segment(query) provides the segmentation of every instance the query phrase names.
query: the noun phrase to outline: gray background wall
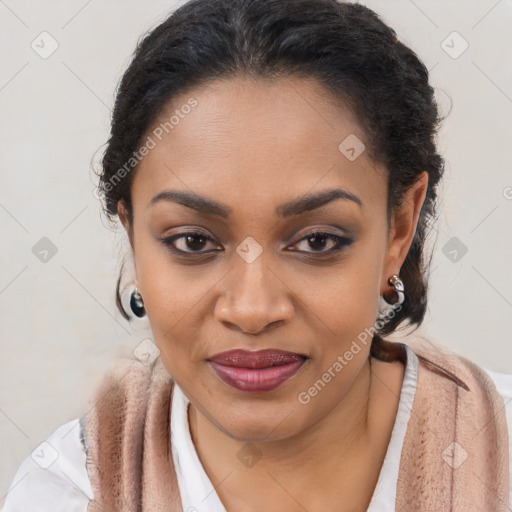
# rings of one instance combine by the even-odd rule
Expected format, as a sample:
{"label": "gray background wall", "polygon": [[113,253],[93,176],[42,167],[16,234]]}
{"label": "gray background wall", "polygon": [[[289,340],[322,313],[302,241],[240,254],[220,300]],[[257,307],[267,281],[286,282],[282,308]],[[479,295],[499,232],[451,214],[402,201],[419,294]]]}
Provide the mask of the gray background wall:
{"label": "gray background wall", "polygon": [[[125,238],[107,229],[95,198],[91,159],[98,161],[107,138],[115,87],[141,34],[161,21],[178,3],[170,1],[74,0],[70,1],[4,0],[0,2],[0,112],[0,224],[1,228],[0,295],[2,357],[0,365],[0,505],[20,462],[60,424],[81,415],[90,407],[90,391],[114,358],[129,355],[151,332],[143,319],[129,326],[115,309],[114,290],[120,258],[127,247]],[[511,0],[415,0],[363,1],[381,15],[428,65],[443,111],[448,112],[450,95],[454,106],[440,133],[439,144],[447,164],[434,258],[429,310],[422,332],[491,370],[512,373],[512,235],[512,189],[511,158],[512,64],[510,59],[512,11]],[[39,55],[51,50],[52,43],[59,46],[47,59]],[[460,56],[466,40],[469,46]],[[44,30],[52,36],[39,36]]]}

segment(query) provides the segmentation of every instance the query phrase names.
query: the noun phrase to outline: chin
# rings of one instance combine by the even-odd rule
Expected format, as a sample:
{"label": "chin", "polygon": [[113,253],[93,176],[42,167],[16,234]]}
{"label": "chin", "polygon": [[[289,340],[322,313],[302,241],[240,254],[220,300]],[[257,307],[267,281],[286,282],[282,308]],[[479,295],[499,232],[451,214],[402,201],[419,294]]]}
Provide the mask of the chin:
{"label": "chin", "polygon": [[294,436],[300,430],[297,422],[298,418],[292,406],[287,407],[281,404],[269,402],[261,402],[249,404],[245,408],[228,402],[226,409],[219,411],[214,422],[219,430],[236,441],[243,442],[265,442],[276,441]]}

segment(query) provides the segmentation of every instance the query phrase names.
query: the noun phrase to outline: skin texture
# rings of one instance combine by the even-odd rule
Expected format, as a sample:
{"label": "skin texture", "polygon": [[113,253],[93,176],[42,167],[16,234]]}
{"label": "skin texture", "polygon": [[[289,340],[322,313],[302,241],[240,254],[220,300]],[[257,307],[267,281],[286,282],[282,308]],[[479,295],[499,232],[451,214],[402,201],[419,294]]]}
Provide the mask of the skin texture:
{"label": "skin texture", "polygon": [[[369,357],[370,339],[344,368],[306,405],[299,403],[298,394],[309,389],[365,329],[375,325],[379,295],[390,289],[387,279],[399,271],[412,241],[429,179],[425,172],[393,216],[389,233],[386,221],[386,170],[363,154],[351,162],[337,147],[351,133],[364,142],[365,136],[353,114],[330,96],[316,80],[291,78],[269,81],[234,78],[212,82],[174,98],[152,127],[164,122],[192,96],[199,102],[141,161],[132,182],[133,225],[129,224],[122,202],[118,213],[133,246],[137,282],[163,364],[190,400],[189,417],[192,437],[203,465],[228,511],[366,510],[376,484],[394,423],[404,369],[401,363],[384,363]],[[275,348],[306,354],[309,358],[297,374],[273,391],[254,394],[239,392],[217,378],[206,358],[234,347],[252,350]],[[274,213],[277,205],[330,188],[344,188],[359,197],[363,206],[339,198],[318,209],[285,220]],[[207,215],[168,200],[149,205],[152,198],[164,189],[188,191],[216,200],[232,209],[230,219]],[[174,240],[174,246],[188,253],[223,249],[205,256],[175,256],[159,239],[192,229],[213,239]],[[336,243],[315,239],[311,245],[305,235],[323,230],[352,240],[338,252],[322,258]],[[235,250],[249,235],[262,247],[262,253],[250,264]],[[240,449],[261,456],[253,466],[245,465],[238,456]]]}

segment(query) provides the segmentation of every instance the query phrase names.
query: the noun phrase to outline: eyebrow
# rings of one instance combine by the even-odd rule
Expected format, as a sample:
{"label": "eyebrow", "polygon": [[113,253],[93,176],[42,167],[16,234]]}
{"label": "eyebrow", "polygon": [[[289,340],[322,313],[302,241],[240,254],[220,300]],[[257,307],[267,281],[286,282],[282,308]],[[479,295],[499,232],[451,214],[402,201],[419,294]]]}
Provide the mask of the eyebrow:
{"label": "eyebrow", "polygon": [[[279,217],[286,218],[299,215],[322,207],[335,200],[340,199],[353,202],[362,208],[363,204],[359,197],[344,189],[336,188],[322,191],[304,196],[300,198],[286,202],[276,207],[276,213]],[[205,197],[192,192],[172,190],[163,190],[152,198],[147,208],[161,201],[167,201],[176,203],[192,209],[200,213],[225,218],[229,218],[233,211],[230,207],[210,198]]]}

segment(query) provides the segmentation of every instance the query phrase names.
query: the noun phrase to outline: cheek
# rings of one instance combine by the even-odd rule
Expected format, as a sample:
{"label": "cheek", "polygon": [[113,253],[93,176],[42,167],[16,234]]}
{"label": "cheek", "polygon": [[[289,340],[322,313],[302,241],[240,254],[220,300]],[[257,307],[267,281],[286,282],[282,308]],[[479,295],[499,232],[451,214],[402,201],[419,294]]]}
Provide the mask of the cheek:
{"label": "cheek", "polygon": [[335,347],[331,347],[330,351],[342,348],[358,337],[364,338],[365,329],[373,327],[376,319],[380,287],[382,251],[383,247],[378,248],[373,241],[359,244],[352,253],[339,264],[333,267],[328,271],[303,273],[300,282],[298,279],[299,292],[304,298],[308,310],[314,313],[311,318],[315,321],[319,330],[336,341]]}
{"label": "cheek", "polygon": [[[311,376],[306,385],[311,386],[324,376],[330,379],[328,372],[336,376],[322,392],[322,397],[315,401],[314,407],[318,408],[317,413],[326,412],[352,384],[369,354],[379,298],[375,296],[375,285],[369,276],[355,268],[329,281],[329,286],[325,286],[323,292],[311,298],[310,306],[316,314],[309,316],[311,339],[313,340],[311,352],[312,359]],[[306,386],[300,390],[307,393]]]}
{"label": "cheek", "polygon": [[183,373],[195,363],[204,361],[209,341],[199,334],[205,330],[205,323],[211,315],[211,299],[209,293],[215,287],[222,275],[214,270],[206,271],[207,267],[196,266],[181,264],[175,260],[165,247],[146,236],[141,235],[135,249],[136,257],[137,279],[153,334],[163,361],[170,361],[166,365],[169,370],[174,365],[178,366],[177,371]]}

